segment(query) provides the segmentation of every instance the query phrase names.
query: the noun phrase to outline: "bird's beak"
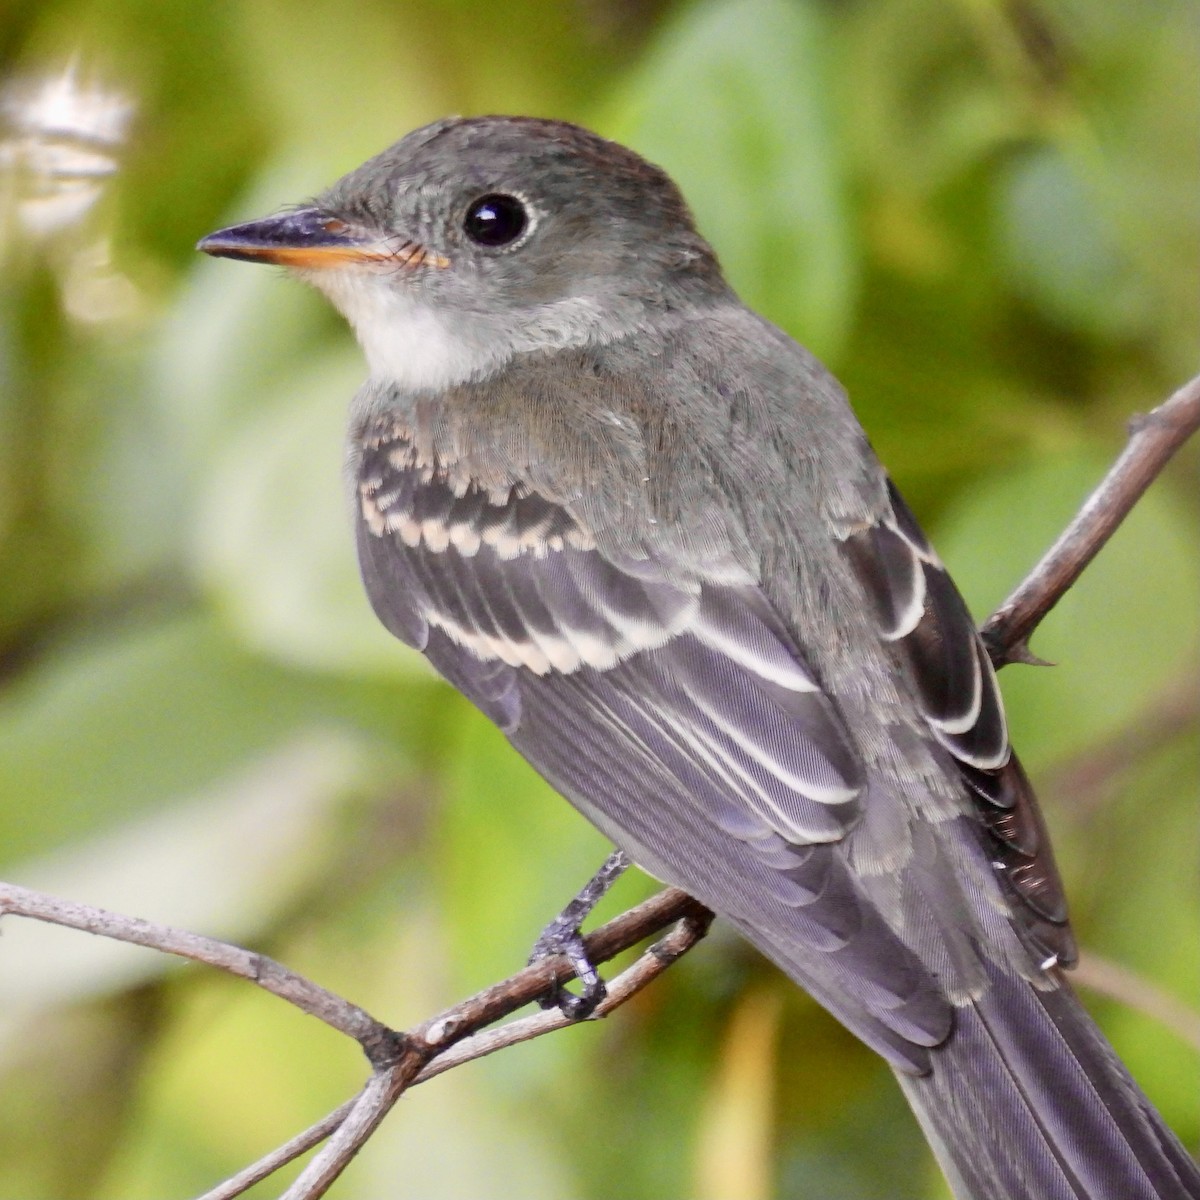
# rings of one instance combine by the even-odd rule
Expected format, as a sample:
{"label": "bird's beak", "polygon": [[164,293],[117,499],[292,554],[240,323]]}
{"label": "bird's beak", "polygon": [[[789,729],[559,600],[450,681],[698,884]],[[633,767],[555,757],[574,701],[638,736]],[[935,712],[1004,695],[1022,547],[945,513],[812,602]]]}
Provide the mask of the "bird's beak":
{"label": "bird's beak", "polygon": [[214,256],[274,264],[301,269],[325,269],[361,263],[380,263],[414,267],[420,266],[447,267],[450,261],[414,242],[372,234],[318,208],[304,208],[220,230],[205,237],[197,245],[198,250]]}

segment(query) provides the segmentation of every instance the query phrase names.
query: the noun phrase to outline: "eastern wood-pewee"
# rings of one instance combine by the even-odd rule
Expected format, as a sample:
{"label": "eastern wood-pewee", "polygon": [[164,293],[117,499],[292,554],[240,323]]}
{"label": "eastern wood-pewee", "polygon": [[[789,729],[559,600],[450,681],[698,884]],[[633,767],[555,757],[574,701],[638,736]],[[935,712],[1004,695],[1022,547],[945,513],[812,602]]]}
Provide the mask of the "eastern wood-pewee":
{"label": "eastern wood-pewee", "polygon": [[1010,744],[992,667],[960,595],[871,449],[838,384],[801,346],[737,300],[670,178],[627,149],[562,122],[491,117],[441,122],[414,132],[334,185],[310,206],[213,234],[200,244],[210,254],[283,264],[322,290],[352,323],[371,369],[351,408],[349,459],[362,577],[379,618],[494,720],[530,763],[650,874],[680,886],[725,918],[892,1065],[957,1195],[972,1200],[1122,1200],[1200,1197],[1200,1172],[1124,1069],[1062,977],[1076,955],[1058,875],[1035,797]]}

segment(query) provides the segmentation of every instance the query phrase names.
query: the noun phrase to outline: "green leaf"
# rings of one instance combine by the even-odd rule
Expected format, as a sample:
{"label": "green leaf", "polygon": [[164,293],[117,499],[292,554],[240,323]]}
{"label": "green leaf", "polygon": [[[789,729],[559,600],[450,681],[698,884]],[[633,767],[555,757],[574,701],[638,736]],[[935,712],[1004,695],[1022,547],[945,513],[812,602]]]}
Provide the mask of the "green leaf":
{"label": "green leaf", "polygon": [[[233,423],[256,411],[261,391],[309,362],[315,347],[332,337],[339,326],[329,306],[312,291],[274,271],[195,255],[178,297],[147,356],[148,394],[162,411],[161,420],[176,440],[175,451],[188,469],[178,488],[186,489]],[[226,221],[262,216],[313,190],[320,179],[320,165],[307,153],[279,156],[261,169],[254,187]]]}
{"label": "green leaf", "polygon": [[[464,976],[460,986],[478,986],[506,976],[521,966],[539,933],[599,867],[612,846],[522,760],[495,727],[473,709],[460,702],[447,712],[447,720],[455,723],[458,735],[446,764],[445,807],[442,850],[451,926]],[[624,898],[629,896],[623,879],[618,886]]]}
{"label": "green leaf", "polygon": [[1002,245],[1013,281],[1026,298],[1053,319],[1069,327],[1098,336],[1129,336],[1144,330],[1155,317],[1152,296],[1124,252],[1115,225],[1096,192],[1096,180],[1082,173],[1078,163],[1053,147],[1043,147],[1015,159],[1002,186],[1000,209]]}
{"label": "green leaf", "polygon": [[[1085,953],[1091,947],[1160,987],[1184,1005],[1196,1010],[1196,982],[1200,972],[1200,911],[1195,903],[1197,789],[1195,771],[1200,746],[1193,731],[1137,767],[1116,801],[1089,823],[1090,842],[1080,927]],[[1099,1009],[1116,1050],[1187,1145],[1200,1133],[1200,1111],[1195,1084],[1200,1068],[1200,1053],[1145,1010],[1087,995],[1089,1006]]]}
{"label": "green leaf", "polygon": [[228,437],[209,474],[197,524],[195,554],[198,572],[248,645],[275,658],[313,668],[404,678],[429,674],[425,661],[386,633],[369,608],[355,562],[352,525],[342,473],[347,405],[364,373],[356,348],[307,359],[301,372],[286,377],[261,399],[257,412]]}
{"label": "green leaf", "polygon": [[[42,891],[215,936],[241,940],[263,926],[324,860],[339,804],[373,777],[365,745],[344,731],[314,726],[273,750],[214,780],[212,786],[191,796],[163,796],[163,811],[121,824],[57,852],[7,867],[10,878]],[[6,930],[5,951],[23,970],[0,977],[0,1006],[9,1017],[41,1013],[50,1006],[129,986],[161,975],[178,964],[171,956],[22,920]]]}
{"label": "green leaf", "polygon": [[618,92],[604,125],[611,135],[630,144],[672,174],[694,212],[700,230],[714,245],[730,280],[747,303],[796,334],[821,357],[834,357],[847,333],[854,306],[858,273],[857,248],[852,239],[846,190],[826,100],[829,51],[822,9],[814,4],[791,4],[776,0],[727,0],[690,9],[662,35],[630,81]]}
{"label": "green leaf", "polygon": [[[76,642],[65,645],[0,699],[0,773],[7,803],[0,807],[0,839],[6,864],[46,854],[66,842],[86,839],[178,799],[203,793],[306,732],[354,721],[378,721],[370,693],[341,690],[248,657],[211,619],[190,617],[93,643]],[[390,722],[399,732],[406,711],[393,690],[378,698],[393,701],[395,713]]]}

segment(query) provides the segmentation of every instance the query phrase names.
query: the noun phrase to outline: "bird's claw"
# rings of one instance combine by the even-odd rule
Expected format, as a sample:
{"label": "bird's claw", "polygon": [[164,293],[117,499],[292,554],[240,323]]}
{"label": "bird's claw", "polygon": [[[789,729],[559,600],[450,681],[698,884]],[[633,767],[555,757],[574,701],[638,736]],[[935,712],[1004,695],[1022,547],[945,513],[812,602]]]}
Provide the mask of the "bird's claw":
{"label": "bird's claw", "polygon": [[588,956],[583,938],[578,929],[564,926],[557,917],[538,938],[529,960],[530,965],[547,958],[562,956],[567,958],[582,987],[581,994],[572,993],[565,985],[557,985],[549,992],[537,999],[543,1009],[558,1008],[564,1017],[572,1021],[590,1018],[607,994],[607,985]]}
{"label": "bird's claw", "polygon": [[569,961],[582,989],[581,995],[571,992],[563,985],[556,985],[537,1001],[543,1009],[557,1008],[570,1021],[590,1018],[607,995],[607,986],[588,956],[580,928],[583,921],[619,875],[627,868],[629,861],[622,851],[614,851],[593,878],[553,921],[541,933],[528,960],[530,965],[550,957],[563,956]]}

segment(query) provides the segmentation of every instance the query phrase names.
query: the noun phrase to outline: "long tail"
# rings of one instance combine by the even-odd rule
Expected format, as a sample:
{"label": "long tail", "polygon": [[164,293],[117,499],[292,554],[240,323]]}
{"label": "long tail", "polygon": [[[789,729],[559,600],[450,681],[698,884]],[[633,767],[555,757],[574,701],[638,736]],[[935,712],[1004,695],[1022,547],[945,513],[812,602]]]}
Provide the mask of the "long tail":
{"label": "long tail", "polygon": [[1134,1082],[1068,986],[1041,992],[1022,980],[995,969],[991,987],[981,1000],[959,1011],[954,1033],[933,1055],[933,1071],[922,1077],[899,1075],[900,1082],[959,1200],[1200,1200],[1200,1169]]}

